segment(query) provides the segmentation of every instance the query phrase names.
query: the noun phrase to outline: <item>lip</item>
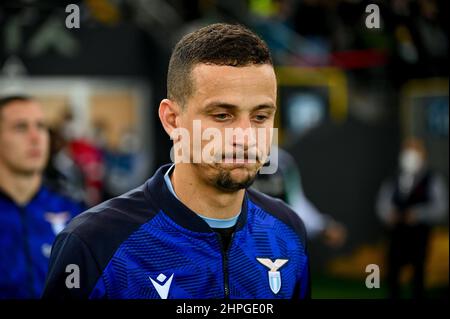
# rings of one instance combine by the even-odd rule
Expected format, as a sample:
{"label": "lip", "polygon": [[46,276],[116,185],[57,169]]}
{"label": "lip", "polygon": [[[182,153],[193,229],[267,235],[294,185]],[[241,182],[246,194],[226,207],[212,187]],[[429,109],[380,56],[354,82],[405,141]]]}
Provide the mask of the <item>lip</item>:
{"label": "lip", "polygon": [[235,163],[238,164],[252,164],[257,163],[257,160],[253,159],[252,160],[248,159],[223,159],[222,162],[226,164],[230,163],[231,164]]}
{"label": "lip", "polygon": [[237,158],[237,156],[235,155],[231,156],[223,156],[222,158],[222,162],[230,163],[234,162],[233,163],[239,162],[237,163],[253,163],[258,162],[259,158],[260,157],[255,154],[245,154],[244,156]]}
{"label": "lip", "polygon": [[27,153],[28,157],[33,158],[38,158],[42,156],[42,151],[40,150],[32,150]]}
{"label": "lip", "polygon": [[227,167],[238,168],[247,168],[256,164],[256,162],[247,162],[249,161],[239,162],[234,161],[232,162],[225,162],[219,163],[222,165]]}

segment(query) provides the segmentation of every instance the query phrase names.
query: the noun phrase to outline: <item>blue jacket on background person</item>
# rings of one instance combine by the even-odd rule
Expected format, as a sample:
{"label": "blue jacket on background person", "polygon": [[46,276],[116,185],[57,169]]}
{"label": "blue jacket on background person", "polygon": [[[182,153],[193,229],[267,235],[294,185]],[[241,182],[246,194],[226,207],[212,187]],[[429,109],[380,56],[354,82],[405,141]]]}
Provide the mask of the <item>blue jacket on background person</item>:
{"label": "blue jacket on background person", "polygon": [[58,234],[65,226],[68,221],[84,209],[83,205],[77,203],[66,197],[62,196],[45,186],[41,186],[35,196],[25,205],[18,205],[6,194],[0,191],[0,299],[24,299],[39,298],[43,289],[48,267],[52,244]]}

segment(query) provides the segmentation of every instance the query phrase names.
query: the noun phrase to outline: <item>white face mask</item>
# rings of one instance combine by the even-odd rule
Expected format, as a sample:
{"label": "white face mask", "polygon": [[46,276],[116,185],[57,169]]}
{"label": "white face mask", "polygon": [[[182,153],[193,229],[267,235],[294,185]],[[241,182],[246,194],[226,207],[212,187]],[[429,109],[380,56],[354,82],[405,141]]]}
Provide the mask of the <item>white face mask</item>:
{"label": "white face mask", "polygon": [[409,149],[410,150],[404,150],[400,155],[399,161],[400,163],[400,167],[401,171],[407,174],[414,174],[418,173],[421,169],[423,165],[423,161],[422,157],[417,151]]}

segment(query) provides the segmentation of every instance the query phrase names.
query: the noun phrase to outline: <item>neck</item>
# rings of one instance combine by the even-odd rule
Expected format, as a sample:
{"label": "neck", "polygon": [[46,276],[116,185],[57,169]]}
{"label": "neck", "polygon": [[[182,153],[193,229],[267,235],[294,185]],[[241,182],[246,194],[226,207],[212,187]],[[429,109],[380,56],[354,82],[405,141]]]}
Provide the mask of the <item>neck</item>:
{"label": "neck", "polygon": [[244,197],[245,191],[244,189],[234,192],[224,192],[207,183],[197,176],[189,164],[176,164],[173,172],[171,176],[171,180],[176,194],[183,204],[193,211],[200,215],[211,218],[224,219],[235,217],[240,212]]}
{"label": "neck", "polygon": [[24,205],[28,203],[37,192],[40,186],[42,181],[42,177],[40,173],[30,174],[20,174],[14,173],[0,166],[0,189],[14,200],[17,204]]}

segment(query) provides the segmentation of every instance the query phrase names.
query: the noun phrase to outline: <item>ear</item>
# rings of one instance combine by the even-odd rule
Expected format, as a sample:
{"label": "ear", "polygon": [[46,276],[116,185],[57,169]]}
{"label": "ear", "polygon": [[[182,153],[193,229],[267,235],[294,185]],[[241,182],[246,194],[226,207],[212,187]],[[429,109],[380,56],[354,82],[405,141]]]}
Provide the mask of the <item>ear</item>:
{"label": "ear", "polygon": [[163,99],[160,104],[159,109],[159,117],[162,124],[165,130],[170,137],[174,129],[178,128],[179,121],[178,117],[180,113],[180,109],[179,105],[175,102],[171,100],[167,99]]}

